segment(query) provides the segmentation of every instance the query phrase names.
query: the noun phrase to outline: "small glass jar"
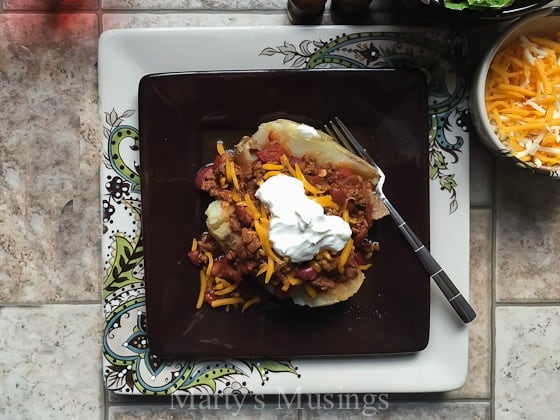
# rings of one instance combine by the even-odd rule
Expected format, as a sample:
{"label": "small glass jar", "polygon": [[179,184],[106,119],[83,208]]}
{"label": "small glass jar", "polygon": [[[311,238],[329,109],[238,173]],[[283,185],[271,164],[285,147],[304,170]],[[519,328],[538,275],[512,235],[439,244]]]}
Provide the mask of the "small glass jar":
{"label": "small glass jar", "polygon": [[331,11],[331,16],[334,23],[347,24],[364,24],[369,22],[370,18],[370,4],[372,0],[332,0],[330,9]]}
{"label": "small glass jar", "polygon": [[322,20],[325,7],[326,0],[288,0],[287,9],[288,18],[292,24],[311,25],[316,24],[320,24]]}

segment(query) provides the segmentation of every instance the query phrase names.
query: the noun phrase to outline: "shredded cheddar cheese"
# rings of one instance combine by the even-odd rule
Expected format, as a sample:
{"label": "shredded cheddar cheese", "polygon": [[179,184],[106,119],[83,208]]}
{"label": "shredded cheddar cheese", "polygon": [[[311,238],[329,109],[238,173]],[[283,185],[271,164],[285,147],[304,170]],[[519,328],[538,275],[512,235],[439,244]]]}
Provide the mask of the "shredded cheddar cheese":
{"label": "shredded cheddar cheese", "polygon": [[257,272],[257,276],[259,276],[263,274],[267,271],[267,265],[265,264],[260,267],[260,268]]}
{"label": "shredded cheddar cheese", "polygon": [[285,292],[288,291],[291,286],[296,286],[302,284],[303,282],[302,280],[295,277],[293,273],[291,273],[284,277],[282,285],[281,290]]}
{"label": "shredded cheddar cheese", "polygon": [[318,257],[328,259],[326,260],[330,260],[333,258],[327,249],[325,249],[321,251],[317,254]]}
{"label": "shredded cheddar cheese", "polygon": [[304,175],[299,165],[296,162],[295,167],[295,174],[294,176],[301,181],[302,181],[305,190],[313,195],[318,195],[322,193],[324,191],[321,191],[310,183],[307,180]]}
{"label": "shredded cheddar cheese", "polygon": [[345,266],[352,251],[353,247],[353,239],[349,239],[341,252],[341,254],[340,258],[338,262],[338,269],[339,273],[343,273],[344,271],[344,266]]}
{"label": "shredded cheddar cheese", "polygon": [[328,195],[324,195],[322,196],[316,196],[312,197],[312,199],[325,208],[332,208],[336,210],[340,208],[338,204],[337,203],[333,201],[332,196]]}
{"label": "shredded cheddar cheese", "polygon": [[196,308],[199,309],[201,308],[204,301],[204,296],[206,291],[207,281],[206,275],[204,271],[205,270],[200,270],[199,275],[200,282],[200,286],[199,293],[196,305]]}
{"label": "shredded cheddar cheese", "polygon": [[235,168],[234,163],[229,157],[227,153],[223,155],[225,156],[225,162],[226,178],[227,182],[232,183],[236,189],[237,190],[239,190],[239,187],[237,179],[235,172]]}
{"label": "shredded cheddar cheese", "polygon": [[262,168],[268,171],[280,171],[284,169],[286,165],[282,164],[268,163],[264,163],[262,166],[264,167]]}
{"label": "shredded cheddar cheese", "polygon": [[239,304],[244,303],[244,302],[243,298],[239,297],[230,297],[226,298],[218,299],[212,301],[211,304],[212,307],[216,307],[235,304]]}
{"label": "shredded cheddar cheese", "polygon": [[248,211],[252,218],[256,220],[260,217],[260,211],[258,210],[248,194],[246,193],[244,196],[244,202]]}
{"label": "shredded cheddar cheese", "polygon": [[291,165],[286,155],[282,155],[280,160],[282,164],[288,171],[291,176],[295,176],[295,170]]}
{"label": "shredded cheddar cheese", "polygon": [[302,284],[302,280],[299,279],[292,276],[288,278],[288,280],[290,285],[294,286]]}
{"label": "shredded cheddar cheese", "polygon": [[225,306],[225,310],[229,311],[231,306],[236,307],[242,303],[244,310],[256,303],[260,301],[260,297],[255,296],[248,299],[243,298],[235,291],[239,288],[239,283],[231,283],[224,279],[218,276],[213,276],[209,274],[214,260],[210,255],[206,268],[199,270],[199,278],[200,282],[199,291],[195,308],[200,309],[205,301],[205,297],[207,292],[214,296],[213,300],[209,300],[209,304],[213,307],[218,307]]}
{"label": "shredded cheddar cheese", "polygon": [[282,172],[278,170],[269,170],[264,174],[263,179],[265,180],[273,176],[277,175],[282,174]]}
{"label": "shredded cheddar cheese", "polygon": [[232,197],[233,201],[237,203],[241,201],[241,197],[238,191],[233,191],[231,195],[232,195]]}
{"label": "shredded cheddar cheese", "polygon": [[270,281],[271,277],[274,272],[274,261],[272,256],[271,255],[267,255],[266,273],[265,276],[265,284],[268,284]]}
{"label": "shredded cheddar cheese", "polygon": [[513,43],[497,53],[490,67],[487,78],[485,92],[486,111],[490,122],[499,138],[514,155],[521,160],[537,167],[560,168],[560,33],[553,39],[536,36],[521,36]]}
{"label": "shredded cheddar cheese", "polygon": [[258,219],[260,220],[254,220],[255,229],[265,253],[269,258],[269,264],[271,259],[273,262],[282,263],[283,261],[273,250],[269,240],[268,233],[268,220],[263,218]]}
{"label": "shredded cheddar cheese", "polygon": [[208,263],[205,274],[208,278],[211,274],[211,273],[213,266],[213,254],[207,251],[205,254],[208,258]]}
{"label": "shredded cheddar cheese", "polygon": [[259,302],[260,302],[260,297],[256,296],[246,301],[243,305],[241,309],[241,311],[242,313],[246,311],[248,308]]}
{"label": "shredded cheddar cheese", "polygon": [[225,161],[224,160],[226,174],[226,178],[220,178],[220,186],[225,187],[227,183],[234,185],[235,190],[239,192],[239,184],[235,170],[235,164],[231,158],[229,153],[224,148],[223,142],[218,141],[216,145],[217,151],[219,155],[224,157]]}
{"label": "shredded cheddar cheese", "polygon": [[228,294],[234,291],[238,286],[238,284],[234,284],[214,292],[216,295],[221,296]]}
{"label": "shredded cheddar cheese", "polygon": [[304,287],[306,293],[312,298],[313,298],[317,297],[318,293],[313,287],[308,284],[305,284]]}
{"label": "shredded cheddar cheese", "polygon": [[342,215],[342,219],[346,222],[349,222],[350,218],[349,216],[349,212],[347,208],[344,208]]}
{"label": "shredded cheddar cheese", "polygon": [[315,272],[319,273],[323,270],[322,269],[320,265],[320,264],[315,261],[312,261],[310,264],[314,270]]}

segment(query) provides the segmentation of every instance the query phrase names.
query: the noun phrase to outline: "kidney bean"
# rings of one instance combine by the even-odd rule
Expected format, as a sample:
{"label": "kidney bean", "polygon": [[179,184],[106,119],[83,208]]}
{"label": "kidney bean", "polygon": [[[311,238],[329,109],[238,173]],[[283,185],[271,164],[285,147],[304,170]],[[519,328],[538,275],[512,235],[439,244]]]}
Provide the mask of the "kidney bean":
{"label": "kidney bean", "polygon": [[246,227],[250,227],[252,219],[252,218],[244,207],[240,206],[236,206],[235,209],[235,214],[242,226]]}
{"label": "kidney bean", "polygon": [[336,169],[337,174],[342,178],[346,178],[352,175],[352,170],[346,167],[340,167]]}
{"label": "kidney bean", "polygon": [[207,304],[211,304],[212,302],[218,298],[218,296],[214,294],[215,293],[211,290],[209,290],[205,292],[204,296],[204,300]]}
{"label": "kidney bean", "polygon": [[358,265],[366,265],[367,263],[365,256],[361,253],[361,252],[357,251],[354,253],[354,257]]}
{"label": "kidney bean", "polygon": [[230,281],[240,282],[242,279],[242,273],[231,266],[227,260],[221,259],[217,259],[219,260],[214,260],[213,266],[211,271],[211,275],[216,277],[220,277]]}
{"label": "kidney bean", "polygon": [[196,175],[194,183],[195,187],[200,190],[202,189],[202,185],[205,180],[212,174],[213,174],[214,164],[208,164],[199,170]]}
{"label": "kidney bean", "polygon": [[343,189],[334,183],[333,185],[331,185],[329,189],[329,193],[335,203],[342,207],[344,206],[346,199],[346,195]]}
{"label": "kidney bean", "polygon": [[[275,142],[270,142],[261,150],[256,152],[257,157],[264,162],[280,162],[280,159],[283,154],[288,154],[285,150],[280,143],[273,141]],[[272,134],[274,133],[270,133],[269,138]]]}
{"label": "kidney bean", "polygon": [[307,281],[311,281],[315,279],[317,277],[318,273],[314,270],[312,266],[308,265],[304,265],[296,270],[294,274],[295,276],[296,277],[302,280]]}
{"label": "kidney bean", "polygon": [[206,263],[207,258],[204,254],[204,253],[198,250],[194,251],[189,251],[187,255],[193,265],[199,266],[199,267]]}

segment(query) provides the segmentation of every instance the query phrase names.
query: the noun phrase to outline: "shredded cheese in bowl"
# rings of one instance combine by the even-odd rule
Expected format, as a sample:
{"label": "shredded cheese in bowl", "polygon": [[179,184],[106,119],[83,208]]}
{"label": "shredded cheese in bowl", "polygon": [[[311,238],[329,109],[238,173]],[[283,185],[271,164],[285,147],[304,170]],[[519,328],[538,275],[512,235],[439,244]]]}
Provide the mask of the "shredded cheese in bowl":
{"label": "shredded cheese in bowl", "polygon": [[560,169],[560,32],[554,37],[548,38],[539,36],[523,35],[519,37],[510,45],[499,51],[494,58],[490,67],[486,81],[485,94],[486,112],[496,134],[514,156],[532,166],[554,169]]}

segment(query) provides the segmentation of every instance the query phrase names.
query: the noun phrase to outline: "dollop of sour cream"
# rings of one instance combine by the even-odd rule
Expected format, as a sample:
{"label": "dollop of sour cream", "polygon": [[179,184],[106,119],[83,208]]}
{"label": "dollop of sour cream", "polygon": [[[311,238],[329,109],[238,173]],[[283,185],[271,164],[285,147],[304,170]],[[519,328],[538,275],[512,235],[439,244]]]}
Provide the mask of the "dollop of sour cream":
{"label": "dollop of sour cream", "polygon": [[317,253],[324,249],[337,252],[341,250],[351,236],[352,231],[348,223],[338,216],[325,214],[322,206],[306,196],[303,183],[296,178],[285,175],[275,175],[263,182],[256,192],[256,197],[269,208],[271,216],[269,230],[269,239],[274,250],[281,256],[289,257],[291,261],[297,263],[312,260]]}

